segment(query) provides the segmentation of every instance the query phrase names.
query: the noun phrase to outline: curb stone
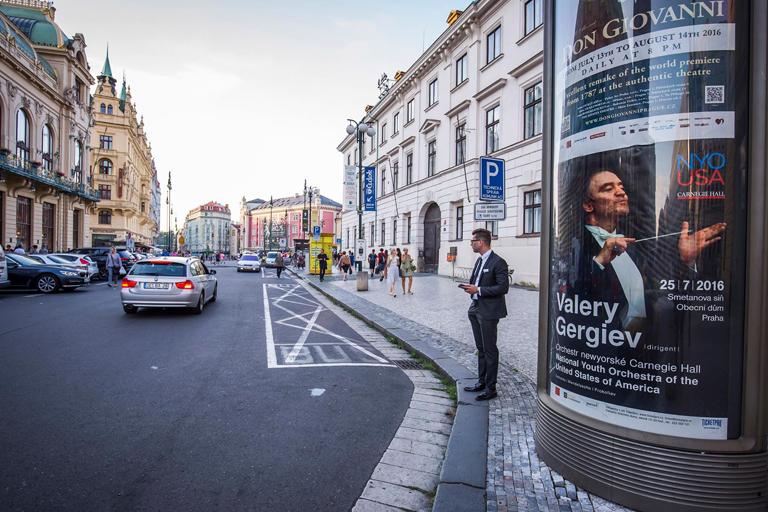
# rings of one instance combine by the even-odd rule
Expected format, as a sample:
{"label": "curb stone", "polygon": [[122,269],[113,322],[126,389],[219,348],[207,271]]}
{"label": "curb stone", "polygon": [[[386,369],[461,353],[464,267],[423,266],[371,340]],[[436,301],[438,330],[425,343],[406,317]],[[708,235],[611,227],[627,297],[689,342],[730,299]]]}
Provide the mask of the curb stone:
{"label": "curb stone", "polygon": [[[352,311],[354,315],[381,333],[396,338],[408,348],[436,365],[440,373],[456,382],[458,396],[456,414],[449,438],[437,487],[436,498],[432,508],[433,512],[464,510],[485,510],[485,489],[487,460],[489,408],[487,402],[476,402],[473,394],[469,395],[463,391],[463,386],[473,383],[475,379],[472,373],[437,347],[430,345],[427,341],[413,338],[400,329],[395,321],[378,321],[363,317],[350,305],[345,303],[302,275],[292,272],[296,276],[335,303]],[[364,491],[362,498],[371,499]]]}

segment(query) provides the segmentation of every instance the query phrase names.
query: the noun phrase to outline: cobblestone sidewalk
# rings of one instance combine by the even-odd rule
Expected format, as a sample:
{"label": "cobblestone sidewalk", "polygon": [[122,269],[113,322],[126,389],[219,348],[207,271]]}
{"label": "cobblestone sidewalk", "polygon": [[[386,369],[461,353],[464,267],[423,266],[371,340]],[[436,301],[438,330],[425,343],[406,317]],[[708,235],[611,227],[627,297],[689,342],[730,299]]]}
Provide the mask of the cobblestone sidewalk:
{"label": "cobblestone sidewalk", "polygon": [[[534,440],[536,396],[535,380],[538,327],[538,293],[513,287],[506,300],[510,316],[499,324],[499,342],[501,357],[498,386],[499,398],[490,402],[486,491],[486,508],[492,512],[530,511],[627,512],[625,508],[588,493],[566,480],[538,458]],[[387,294],[385,283],[371,279],[368,292],[355,292],[355,280],[342,281],[332,278],[321,285],[327,293],[364,316],[386,324],[394,335],[426,340],[469,369],[476,369],[474,346],[466,314],[467,299],[452,280],[435,276],[416,276],[413,295],[402,296],[398,285],[398,296],[393,298]],[[316,277],[309,277],[314,283],[318,284]]]}

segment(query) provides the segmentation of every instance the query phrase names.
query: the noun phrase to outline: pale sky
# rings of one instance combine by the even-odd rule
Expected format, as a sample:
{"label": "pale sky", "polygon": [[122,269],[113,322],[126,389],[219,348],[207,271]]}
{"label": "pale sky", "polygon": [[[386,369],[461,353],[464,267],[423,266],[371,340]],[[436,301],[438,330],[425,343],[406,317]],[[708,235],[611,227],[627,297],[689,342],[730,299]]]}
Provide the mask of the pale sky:
{"label": "pale sky", "polygon": [[453,3],[445,0],[335,1],[222,1],[214,2],[166,0],[112,1],[58,0],[56,20],[68,36],[83,32],[93,77],[101,71],[108,42],[113,75],[120,81],[124,70],[139,113],[143,115],[163,191],[162,231],[167,229],[166,184],[169,170],[173,179],[172,204],[180,228],[188,210],[211,200],[228,203],[236,221],[241,197],[267,199],[302,192],[304,180],[320,189],[321,193],[341,203],[342,156],[335,150],[345,134],[346,118],[361,118],[365,104],[374,104],[378,97],[377,80],[384,71],[392,79],[397,68],[405,71],[447,27],[445,20],[452,9],[464,9],[470,0]]}

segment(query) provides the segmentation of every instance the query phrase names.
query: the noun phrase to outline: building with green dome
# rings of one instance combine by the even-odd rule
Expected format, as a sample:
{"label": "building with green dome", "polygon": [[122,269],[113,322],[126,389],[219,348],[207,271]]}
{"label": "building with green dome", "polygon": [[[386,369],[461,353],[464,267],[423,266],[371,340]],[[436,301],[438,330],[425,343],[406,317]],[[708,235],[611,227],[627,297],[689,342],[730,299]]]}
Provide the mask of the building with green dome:
{"label": "building with green dome", "polygon": [[0,235],[3,245],[20,245],[28,250],[35,246],[50,250],[64,250],[84,245],[89,238],[89,213],[98,202],[98,196],[92,185],[91,165],[87,148],[90,138],[91,120],[89,87],[94,83],[86,56],[86,43],[82,34],[76,33],[70,38],[55,21],[55,9],[51,3],[37,0],[0,0]]}

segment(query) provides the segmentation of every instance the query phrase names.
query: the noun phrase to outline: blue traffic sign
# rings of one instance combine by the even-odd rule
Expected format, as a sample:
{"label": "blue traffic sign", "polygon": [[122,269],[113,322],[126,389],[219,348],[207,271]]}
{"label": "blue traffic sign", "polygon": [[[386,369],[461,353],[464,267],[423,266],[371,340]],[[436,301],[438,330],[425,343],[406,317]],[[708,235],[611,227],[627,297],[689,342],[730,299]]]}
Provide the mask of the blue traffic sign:
{"label": "blue traffic sign", "polygon": [[363,183],[364,195],[364,211],[376,211],[376,167],[372,166],[366,166],[364,169]]}
{"label": "blue traffic sign", "polygon": [[498,159],[486,157],[480,157],[480,200],[489,201],[505,201],[505,161],[502,159]]}
{"label": "blue traffic sign", "polygon": [[319,240],[321,232],[320,230],[321,230],[320,226],[316,225],[314,226],[313,227],[313,237],[316,241]]}

